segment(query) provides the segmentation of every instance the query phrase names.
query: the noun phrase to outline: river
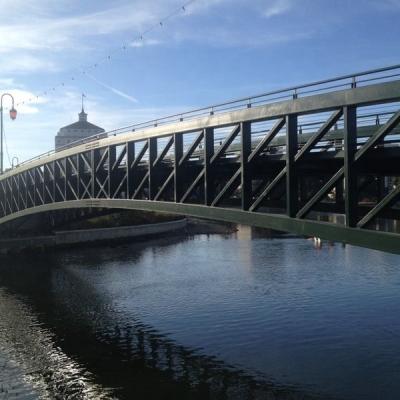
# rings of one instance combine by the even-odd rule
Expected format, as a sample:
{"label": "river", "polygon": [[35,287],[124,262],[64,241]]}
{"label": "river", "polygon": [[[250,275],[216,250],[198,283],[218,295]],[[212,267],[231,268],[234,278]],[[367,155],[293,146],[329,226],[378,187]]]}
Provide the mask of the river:
{"label": "river", "polygon": [[110,247],[63,250],[52,253],[0,258],[0,399],[275,399],[398,399],[400,386],[400,256],[355,247],[326,243],[316,249],[312,241],[299,238],[268,238],[247,227],[240,227],[237,233],[225,235],[172,236]]}

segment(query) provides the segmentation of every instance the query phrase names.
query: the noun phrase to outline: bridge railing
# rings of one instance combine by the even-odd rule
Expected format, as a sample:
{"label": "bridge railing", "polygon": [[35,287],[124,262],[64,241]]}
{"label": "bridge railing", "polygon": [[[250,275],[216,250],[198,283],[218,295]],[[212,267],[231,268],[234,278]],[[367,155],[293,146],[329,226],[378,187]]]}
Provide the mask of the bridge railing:
{"label": "bridge railing", "polygon": [[[142,123],[126,129],[127,134],[101,139],[35,160],[0,176],[0,225],[18,218],[42,212],[72,208],[125,208],[181,214],[246,224],[355,244],[387,251],[400,252],[400,229],[397,223],[400,215],[400,79],[390,81],[396,74],[392,71],[372,74],[363,78],[349,79],[352,89],[328,92],[342,83],[324,85],[327,93],[314,95],[318,86],[296,91],[301,98],[287,100],[262,107],[254,107],[258,100],[254,100],[239,111],[225,112],[228,108],[236,107],[238,102],[207,110],[205,115],[220,112],[218,116],[209,116],[191,120],[180,117],[169,117],[162,126],[159,121],[144,128]],[[379,79],[384,82],[360,88],[356,86]]]}
{"label": "bridge railing", "polygon": [[[331,92],[343,89],[355,88],[377,82],[391,81],[400,78],[400,64],[349,74],[327,79],[271,91],[252,96],[244,97],[185,112],[126,126],[101,134],[101,138],[108,137],[131,132],[139,131],[158,126],[186,121],[209,115],[219,114],[231,111],[255,107],[283,100],[295,99],[312,95]],[[75,141],[58,149],[56,151],[61,151],[99,139],[100,135],[94,135],[87,138]],[[21,166],[54,154],[56,150],[52,150],[27,160],[16,166]],[[383,113],[378,112],[373,115],[376,116]]]}

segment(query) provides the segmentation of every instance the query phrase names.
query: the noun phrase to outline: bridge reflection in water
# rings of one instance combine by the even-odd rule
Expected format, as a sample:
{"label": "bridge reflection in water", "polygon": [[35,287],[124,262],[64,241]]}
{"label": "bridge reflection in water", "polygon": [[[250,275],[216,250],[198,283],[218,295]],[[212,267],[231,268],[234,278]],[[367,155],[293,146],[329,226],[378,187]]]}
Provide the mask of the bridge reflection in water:
{"label": "bridge reflection in water", "polygon": [[[247,372],[203,354],[201,350],[184,347],[137,319],[125,316],[118,308],[113,307],[113,299],[98,291],[77,273],[75,269],[67,266],[60,268],[57,257],[39,257],[29,262],[21,258],[3,266],[0,277],[0,291],[1,323],[0,355],[7,348],[8,357],[18,363],[25,378],[33,387],[31,393],[47,398],[80,398],[85,399],[116,398],[211,399],[326,399],[327,397],[293,386],[281,385],[277,382],[253,376]],[[93,251],[89,256],[77,257],[80,267],[95,268],[108,257],[107,252],[97,255]],[[139,250],[134,256],[137,260],[142,255]],[[25,279],[17,278],[23,274]]]}

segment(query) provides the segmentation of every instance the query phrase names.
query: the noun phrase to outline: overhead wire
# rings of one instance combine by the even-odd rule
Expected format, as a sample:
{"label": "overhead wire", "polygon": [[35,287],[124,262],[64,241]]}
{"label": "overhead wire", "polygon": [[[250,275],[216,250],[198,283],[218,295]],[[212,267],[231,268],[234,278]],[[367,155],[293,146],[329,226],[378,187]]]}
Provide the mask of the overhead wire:
{"label": "overhead wire", "polygon": [[[157,29],[164,27],[164,24],[170,19],[179,15],[183,12],[186,12],[188,7],[199,0],[189,0],[169,14],[158,20],[159,21],[141,32],[135,37],[121,46],[113,50],[108,52],[107,56],[103,57],[95,62],[78,69],[76,69],[76,73],[70,75],[68,79],[64,80],[58,84],[53,85],[45,90],[38,92],[26,100],[21,101],[15,104],[16,107],[27,104],[29,104],[40,98],[46,97],[60,88],[65,87],[68,81],[75,81],[78,79],[78,75],[83,75],[90,78],[87,74],[90,70],[95,69],[100,65],[106,62],[110,62],[117,53],[124,52],[130,48],[135,41],[143,41],[146,35]],[[8,149],[5,133],[4,134],[4,141],[6,153],[10,165],[11,167],[12,163]],[[3,108],[6,110],[9,108]]]}
{"label": "overhead wire", "polygon": [[26,100],[16,103],[16,107],[31,103],[39,98],[48,97],[50,93],[54,92],[60,88],[65,86],[68,81],[75,81],[78,79],[78,75],[85,75],[90,71],[96,68],[100,65],[106,62],[110,62],[117,53],[124,52],[130,48],[135,41],[143,41],[146,35],[155,30],[162,28],[167,21],[187,11],[187,8],[198,0],[189,0],[169,14],[158,20],[159,21],[141,32],[135,37],[113,50],[108,52],[108,54],[95,62],[78,69],[76,73],[71,74],[69,78],[40,92]]}

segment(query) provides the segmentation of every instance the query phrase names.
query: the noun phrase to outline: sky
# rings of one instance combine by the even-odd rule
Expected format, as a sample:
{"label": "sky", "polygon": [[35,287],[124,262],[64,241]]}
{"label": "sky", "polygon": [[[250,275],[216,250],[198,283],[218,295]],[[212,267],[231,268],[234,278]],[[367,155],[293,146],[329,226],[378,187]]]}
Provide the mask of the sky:
{"label": "sky", "polygon": [[[76,0],[0,0],[0,93],[13,93],[17,104],[18,118],[12,122],[5,113],[4,124],[8,153],[5,157],[5,167],[15,155],[21,161],[51,150],[54,146],[54,138],[59,128],[76,121],[81,107],[81,93],[86,94],[85,105],[89,121],[108,130],[231,99],[344,74],[400,63],[400,0],[196,0],[182,8],[190,0],[88,0],[84,2]],[[4,108],[10,105],[9,99],[4,97]]]}

